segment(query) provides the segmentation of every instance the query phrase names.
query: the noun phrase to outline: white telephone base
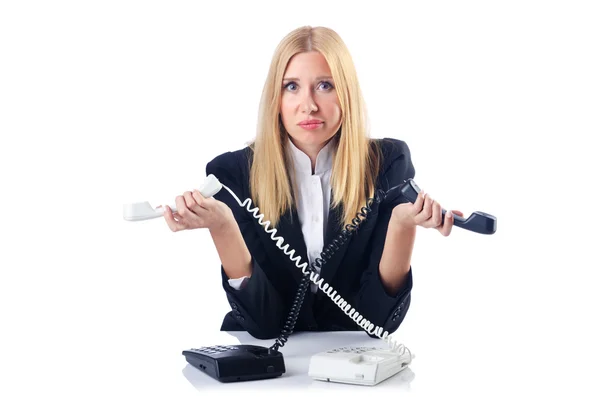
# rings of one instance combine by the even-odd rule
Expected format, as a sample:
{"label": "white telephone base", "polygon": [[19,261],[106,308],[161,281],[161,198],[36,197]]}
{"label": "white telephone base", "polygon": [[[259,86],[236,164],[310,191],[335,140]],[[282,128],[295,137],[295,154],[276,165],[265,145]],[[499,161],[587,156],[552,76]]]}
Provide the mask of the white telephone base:
{"label": "white telephone base", "polygon": [[404,354],[392,352],[388,349],[369,347],[342,347],[316,354],[310,360],[308,375],[314,379],[333,382],[373,386],[383,381],[405,369],[411,361],[411,353],[406,349]]}

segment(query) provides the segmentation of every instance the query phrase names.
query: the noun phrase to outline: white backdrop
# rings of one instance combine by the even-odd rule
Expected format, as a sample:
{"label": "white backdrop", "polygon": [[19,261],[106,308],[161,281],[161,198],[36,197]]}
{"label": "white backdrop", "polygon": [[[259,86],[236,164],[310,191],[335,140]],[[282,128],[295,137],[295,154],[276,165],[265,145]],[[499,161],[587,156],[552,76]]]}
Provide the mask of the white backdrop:
{"label": "white backdrop", "polygon": [[372,136],[404,139],[412,151],[417,183],[447,208],[490,213],[498,217],[498,232],[492,236],[478,235],[456,228],[448,239],[433,230],[419,229],[413,257],[414,285],[412,307],[395,337],[417,353],[411,392],[416,395],[462,394],[467,395],[565,393],[590,396],[600,389],[590,378],[599,370],[598,281],[597,231],[598,163],[593,139],[600,131],[600,34],[598,9],[592,1],[404,2],[397,4],[357,1],[250,2],[124,1],[1,2],[0,9],[0,160],[2,180],[0,395],[31,395],[35,392],[66,395],[199,395],[180,373],[185,364],[181,349],[203,345],[203,335],[217,331],[229,307],[220,284],[218,255],[206,230],[172,233],[162,219],[135,223],[122,220],[122,204],[137,201],[165,204],[203,182],[206,163],[225,151],[240,149],[254,136],[260,95],[273,51],[285,34],[302,25],[328,26],[339,33],[351,51],[368,107]]}

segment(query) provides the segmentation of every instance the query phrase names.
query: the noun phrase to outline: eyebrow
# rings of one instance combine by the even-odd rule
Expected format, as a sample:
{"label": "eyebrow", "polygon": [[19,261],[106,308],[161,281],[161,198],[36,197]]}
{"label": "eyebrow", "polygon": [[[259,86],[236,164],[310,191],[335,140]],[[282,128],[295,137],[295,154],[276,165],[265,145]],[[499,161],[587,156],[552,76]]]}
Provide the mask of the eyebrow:
{"label": "eyebrow", "polygon": [[[318,76],[320,77],[316,77],[315,80],[330,79],[332,79],[332,76]],[[294,77],[287,77],[289,78],[284,78],[283,81],[299,81],[299,79]]]}

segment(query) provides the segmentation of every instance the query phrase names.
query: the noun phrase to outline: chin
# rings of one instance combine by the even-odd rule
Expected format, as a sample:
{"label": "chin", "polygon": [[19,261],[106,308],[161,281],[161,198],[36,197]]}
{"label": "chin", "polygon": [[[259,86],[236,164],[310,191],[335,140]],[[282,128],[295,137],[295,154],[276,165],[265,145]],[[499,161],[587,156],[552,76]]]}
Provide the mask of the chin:
{"label": "chin", "polygon": [[328,132],[320,131],[309,131],[301,129],[300,131],[296,131],[292,136],[292,138],[298,141],[309,144],[325,143],[336,134]]}

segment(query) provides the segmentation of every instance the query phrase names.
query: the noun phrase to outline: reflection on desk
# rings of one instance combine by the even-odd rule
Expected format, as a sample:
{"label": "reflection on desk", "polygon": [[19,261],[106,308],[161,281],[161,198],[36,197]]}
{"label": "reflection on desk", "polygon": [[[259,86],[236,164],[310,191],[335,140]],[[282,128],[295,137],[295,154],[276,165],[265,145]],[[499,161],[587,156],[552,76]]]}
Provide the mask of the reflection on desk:
{"label": "reflection on desk", "polygon": [[[182,371],[185,378],[198,390],[202,390],[219,388],[220,390],[247,389],[283,388],[315,389],[356,390],[367,390],[374,387],[378,390],[389,388],[396,390],[410,390],[410,383],[415,376],[410,367],[375,386],[366,386],[352,385],[314,380],[308,376],[308,370],[310,359],[313,355],[329,349],[348,346],[387,347],[386,343],[378,339],[371,338],[362,331],[341,331],[337,332],[300,332],[292,334],[284,347],[280,349],[285,359],[286,372],[280,377],[254,381],[227,383],[222,383],[205,374],[198,369],[186,363]],[[195,346],[188,346],[181,349],[196,348],[204,346],[219,345],[249,344],[268,347],[272,346],[276,340],[262,340],[256,339],[243,330],[233,332],[222,332]],[[185,362],[183,355],[181,359]]]}

